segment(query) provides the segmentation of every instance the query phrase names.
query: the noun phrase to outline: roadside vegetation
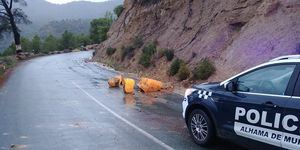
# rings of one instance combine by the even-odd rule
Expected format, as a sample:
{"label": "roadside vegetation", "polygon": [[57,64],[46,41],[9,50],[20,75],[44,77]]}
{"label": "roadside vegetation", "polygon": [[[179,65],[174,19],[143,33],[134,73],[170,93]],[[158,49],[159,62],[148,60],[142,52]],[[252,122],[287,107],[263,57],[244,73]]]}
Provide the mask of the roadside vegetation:
{"label": "roadside vegetation", "polygon": [[[170,67],[167,71],[167,75],[171,77],[176,77],[179,81],[188,80],[186,79],[193,80],[207,80],[210,76],[214,74],[215,70],[214,64],[207,58],[202,59],[192,70],[188,65],[188,63],[181,59],[175,57],[174,50],[170,49],[158,48],[156,42],[145,43],[141,37],[138,36],[131,40],[130,45],[124,46],[120,49],[120,53],[121,61],[128,60],[132,59],[138,52],[135,51],[139,50],[142,51],[138,59],[138,64],[142,66],[145,69],[152,67],[156,68],[156,62],[161,59],[163,59],[167,62],[171,62]],[[107,58],[111,61],[113,61],[112,55],[116,54],[117,49],[109,46],[106,50],[106,55],[110,58]],[[121,62],[114,62],[114,64],[119,64],[119,66],[122,66]],[[195,54],[192,55],[195,57]]]}
{"label": "roadside vegetation", "polygon": [[178,72],[182,63],[183,63],[183,60],[177,58],[177,59],[174,60],[171,64],[170,68],[168,72],[169,76],[175,76]]}
{"label": "roadside vegetation", "polygon": [[5,69],[6,68],[2,67],[0,69],[0,77],[5,73]]}
{"label": "roadside vegetation", "polygon": [[181,81],[188,79],[190,75],[190,71],[186,63],[182,60],[177,58],[177,59],[174,60],[171,64],[170,68],[168,72],[169,76],[173,76],[177,75],[178,80]]}
{"label": "roadside vegetation", "polygon": [[[62,34],[62,36],[57,38],[51,35],[47,36],[46,39],[42,40],[38,35],[36,35],[31,39],[30,39],[23,37],[21,39],[21,43],[23,52],[31,53],[36,54],[42,53],[46,54],[57,51],[69,50],[73,49],[78,48],[81,46],[85,46],[91,43],[89,38],[88,37],[88,36],[82,34],[78,35],[74,35],[73,33],[66,31]],[[4,56],[8,56],[13,55],[15,51],[15,47],[13,43],[0,55]]]}
{"label": "roadside vegetation", "polygon": [[170,76],[174,76],[177,75],[178,79],[181,81],[188,79],[197,80],[207,80],[210,76],[214,74],[216,69],[215,68],[214,64],[207,58],[202,59],[192,71],[190,71],[190,70],[186,63],[182,60],[177,58],[173,61],[172,62],[170,67],[168,71],[168,75]]}
{"label": "roadside vegetation", "polygon": [[134,53],[136,49],[138,49],[142,47],[144,43],[142,39],[138,36],[136,37],[132,40],[130,45],[126,46],[123,46],[121,49],[121,60],[124,61],[126,59],[130,59],[136,54]]}
{"label": "roadside vegetation", "polygon": [[185,64],[187,63],[181,63],[180,67],[178,71],[178,79],[181,81],[188,79],[190,75],[190,71],[187,65]]}
{"label": "roadside vegetation", "polygon": [[124,61],[127,57],[127,59],[131,59],[134,55],[134,50],[133,46],[129,46],[125,47],[123,46],[121,50],[122,50],[121,57],[122,61]]}
{"label": "roadside vegetation", "polygon": [[205,80],[209,78],[210,76],[214,74],[215,70],[216,70],[214,64],[207,58],[203,58],[205,59],[202,59],[198,65],[194,68],[193,73],[193,79],[196,80]]}
{"label": "roadside vegetation", "polygon": [[174,57],[174,50],[170,49],[168,49],[164,51],[164,56],[166,57],[167,61],[172,61]]}
{"label": "roadside vegetation", "polygon": [[116,51],[116,48],[108,47],[106,51],[106,54],[109,56],[113,55]]}
{"label": "roadside vegetation", "polygon": [[7,70],[13,67],[14,67],[17,62],[15,58],[16,57],[9,56],[5,56],[7,57],[0,56],[0,77],[2,77],[6,71]]}
{"label": "roadside vegetation", "polygon": [[153,56],[156,52],[156,45],[155,43],[151,43],[147,45],[143,48],[142,52],[142,56],[141,54],[139,61],[139,64],[146,68],[150,67],[151,65],[152,58]]}
{"label": "roadside vegetation", "polygon": [[114,12],[118,18],[120,15],[121,15],[124,9],[124,6],[122,5],[118,5],[118,6],[114,8]]}

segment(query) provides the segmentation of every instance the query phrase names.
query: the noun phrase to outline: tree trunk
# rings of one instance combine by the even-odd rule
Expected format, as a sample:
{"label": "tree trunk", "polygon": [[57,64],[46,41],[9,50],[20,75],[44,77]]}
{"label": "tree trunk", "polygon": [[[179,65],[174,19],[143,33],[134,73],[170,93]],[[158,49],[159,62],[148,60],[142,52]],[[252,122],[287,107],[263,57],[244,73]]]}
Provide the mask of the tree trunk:
{"label": "tree trunk", "polygon": [[[7,14],[8,14],[9,18],[9,22],[10,22],[14,37],[14,39],[16,47],[16,52],[17,54],[21,52],[22,52],[21,44],[21,40],[19,30],[17,26],[16,25],[14,17],[11,11],[11,7],[10,9],[6,2],[6,0],[1,0],[3,5],[5,9]],[[11,2],[12,4],[12,1]]]}
{"label": "tree trunk", "polygon": [[10,19],[10,24],[11,22],[14,37],[16,48],[16,52],[17,54],[21,52],[22,52],[21,42],[20,38],[20,34],[16,25],[14,19]]}

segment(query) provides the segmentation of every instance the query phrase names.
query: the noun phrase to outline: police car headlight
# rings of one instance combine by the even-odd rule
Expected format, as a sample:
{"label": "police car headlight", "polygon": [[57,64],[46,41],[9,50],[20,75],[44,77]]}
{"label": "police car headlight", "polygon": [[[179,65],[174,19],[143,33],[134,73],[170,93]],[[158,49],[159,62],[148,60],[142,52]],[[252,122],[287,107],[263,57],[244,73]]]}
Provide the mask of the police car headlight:
{"label": "police car headlight", "polygon": [[185,97],[187,100],[187,97],[195,91],[196,91],[196,89],[190,88],[186,90],[185,93]]}

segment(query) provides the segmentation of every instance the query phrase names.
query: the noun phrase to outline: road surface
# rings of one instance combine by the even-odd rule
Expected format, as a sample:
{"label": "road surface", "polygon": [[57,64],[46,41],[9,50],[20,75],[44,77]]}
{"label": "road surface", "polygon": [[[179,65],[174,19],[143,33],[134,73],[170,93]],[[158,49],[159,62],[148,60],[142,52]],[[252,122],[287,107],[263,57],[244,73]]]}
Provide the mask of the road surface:
{"label": "road surface", "polygon": [[[85,60],[91,57],[92,52],[78,52],[74,53],[63,54],[41,57],[26,61],[22,63],[14,70],[9,78],[0,89],[0,149],[63,150],[77,150],[120,149],[156,149],[203,149],[192,142],[189,136],[183,120],[181,116],[181,103],[182,97],[175,94],[165,94],[155,98],[143,95],[139,93],[134,96],[124,95],[121,89],[108,89],[107,80],[117,74],[115,71],[108,70],[92,63],[85,63]],[[223,140],[209,149],[236,149],[237,146]]]}

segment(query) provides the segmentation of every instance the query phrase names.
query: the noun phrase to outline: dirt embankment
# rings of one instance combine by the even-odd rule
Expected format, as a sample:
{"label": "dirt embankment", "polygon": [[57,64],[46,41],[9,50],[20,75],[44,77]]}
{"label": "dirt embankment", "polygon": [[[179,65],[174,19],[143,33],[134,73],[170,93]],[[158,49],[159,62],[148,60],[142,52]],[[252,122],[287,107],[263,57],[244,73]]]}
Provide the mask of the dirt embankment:
{"label": "dirt embankment", "polygon": [[[146,69],[139,65],[138,60],[141,54],[141,48],[134,51],[134,56],[130,59],[126,59],[122,61],[121,56],[122,47],[128,46],[135,37],[143,38],[144,44],[155,41],[159,48],[175,49],[175,56],[186,61],[191,71],[201,59],[207,57],[214,62],[217,70],[215,74],[208,81],[222,80],[245,69],[280,55],[295,54],[299,53],[300,33],[300,0],[234,0],[218,1],[196,0],[157,0],[155,4],[139,5],[136,0],[125,0],[124,4],[125,9],[119,18],[112,26],[109,31],[107,40],[99,45],[95,45],[96,54],[93,60],[101,62],[115,64],[124,71],[139,73],[148,76],[167,81],[174,81],[174,78],[170,78],[166,73],[171,64],[164,59],[153,60],[153,64],[150,68]],[[109,57],[105,54],[108,47],[112,47],[117,49],[116,53]]]}

